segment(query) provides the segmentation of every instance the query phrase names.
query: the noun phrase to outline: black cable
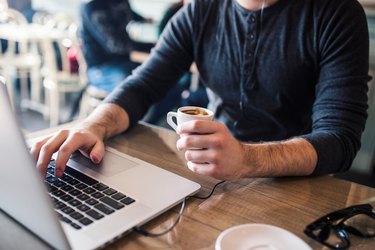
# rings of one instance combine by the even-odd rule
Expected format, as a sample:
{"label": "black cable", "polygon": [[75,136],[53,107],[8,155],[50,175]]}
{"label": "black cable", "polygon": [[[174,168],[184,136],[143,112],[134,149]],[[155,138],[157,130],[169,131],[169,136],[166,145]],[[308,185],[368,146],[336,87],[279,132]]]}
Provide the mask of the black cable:
{"label": "black cable", "polygon": [[184,199],[182,202],[181,208],[178,214],[176,221],[167,229],[159,233],[154,233],[146,231],[144,228],[140,227],[137,226],[133,228],[133,232],[134,231],[148,237],[158,237],[163,235],[171,231],[177,225],[181,218],[185,208],[186,198],[184,198]]}
{"label": "black cable", "polygon": [[194,195],[195,196],[189,196],[184,198],[179,212],[175,221],[169,228],[159,233],[154,233],[150,232],[139,226],[133,227],[133,231],[138,233],[144,236],[151,237],[159,237],[173,230],[180,220],[183,214],[185,208],[186,200],[187,198],[206,199],[210,198],[214,192],[217,186],[225,182],[226,181],[220,181],[213,187],[210,193],[206,196],[202,197]]}
{"label": "black cable", "polygon": [[190,197],[198,199],[207,199],[211,197],[214,192],[216,188],[216,187],[225,182],[226,181],[221,181],[216,184],[215,185],[212,189],[210,193],[206,196],[203,197],[194,195],[195,196],[190,196]]}

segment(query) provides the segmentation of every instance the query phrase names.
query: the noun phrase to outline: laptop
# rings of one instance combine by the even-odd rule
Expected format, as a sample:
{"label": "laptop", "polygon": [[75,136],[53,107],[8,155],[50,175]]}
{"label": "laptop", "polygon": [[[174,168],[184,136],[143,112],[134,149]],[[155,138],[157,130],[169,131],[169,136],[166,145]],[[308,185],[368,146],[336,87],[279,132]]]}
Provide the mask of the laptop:
{"label": "laptop", "polygon": [[103,247],[129,232],[133,227],[142,225],[181,202],[185,197],[197,193],[200,188],[199,184],[141,160],[130,156],[108,147],[104,159],[100,165],[95,165],[81,155],[75,153],[70,159],[64,177],[58,179],[53,176],[53,170],[54,160],[51,161],[45,180],[36,168],[9,102],[5,84],[0,83],[0,113],[1,117],[0,142],[0,157],[1,161],[0,174],[0,209],[5,212],[55,249],[95,249]]}

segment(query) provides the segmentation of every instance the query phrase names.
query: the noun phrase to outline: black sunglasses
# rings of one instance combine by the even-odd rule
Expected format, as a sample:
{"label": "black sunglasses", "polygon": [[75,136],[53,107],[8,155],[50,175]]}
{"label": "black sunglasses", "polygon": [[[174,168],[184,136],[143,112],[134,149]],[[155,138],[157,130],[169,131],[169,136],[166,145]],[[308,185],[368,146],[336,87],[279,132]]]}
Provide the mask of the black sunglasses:
{"label": "black sunglasses", "polygon": [[349,207],[336,211],[324,216],[310,224],[305,228],[304,233],[308,236],[326,246],[333,249],[347,249],[350,245],[348,234],[352,234],[364,238],[368,238],[375,237],[375,212],[370,204],[362,204]]}

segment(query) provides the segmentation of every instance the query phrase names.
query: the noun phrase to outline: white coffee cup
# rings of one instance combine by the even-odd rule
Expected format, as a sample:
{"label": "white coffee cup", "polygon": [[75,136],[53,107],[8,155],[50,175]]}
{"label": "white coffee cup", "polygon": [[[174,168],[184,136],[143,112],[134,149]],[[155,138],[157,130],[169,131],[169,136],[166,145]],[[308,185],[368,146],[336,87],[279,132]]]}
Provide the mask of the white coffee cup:
{"label": "white coffee cup", "polygon": [[[167,117],[167,122],[175,131],[177,128],[177,126],[183,123],[193,120],[206,120],[210,121],[214,118],[214,113],[210,110],[205,108],[194,106],[183,106],[185,107],[181,107],[176,111],[178,112],[168,112]],[[174,120],[175,118],[176,122]]]}

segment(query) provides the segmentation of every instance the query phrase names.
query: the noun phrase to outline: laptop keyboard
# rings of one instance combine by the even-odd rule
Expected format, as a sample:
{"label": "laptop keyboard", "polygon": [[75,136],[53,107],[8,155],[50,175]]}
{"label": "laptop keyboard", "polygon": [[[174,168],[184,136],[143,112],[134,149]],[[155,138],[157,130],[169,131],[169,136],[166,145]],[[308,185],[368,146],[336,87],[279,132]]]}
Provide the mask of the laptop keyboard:
{"label": "laptop keyboard", "polygon": [[57,212],[60,219],[69,224],[74,228],[78,230],[85,226],[91,225],[96,221],[125,207],[134,203],[134,199],[105,185],[90,177],[68,166],[67,165],[63,177],[57,179],[54,175],[54,168],[55,162],[53,159],[49,165],[45,181],[50,195],[55,205],[55,209]]}

